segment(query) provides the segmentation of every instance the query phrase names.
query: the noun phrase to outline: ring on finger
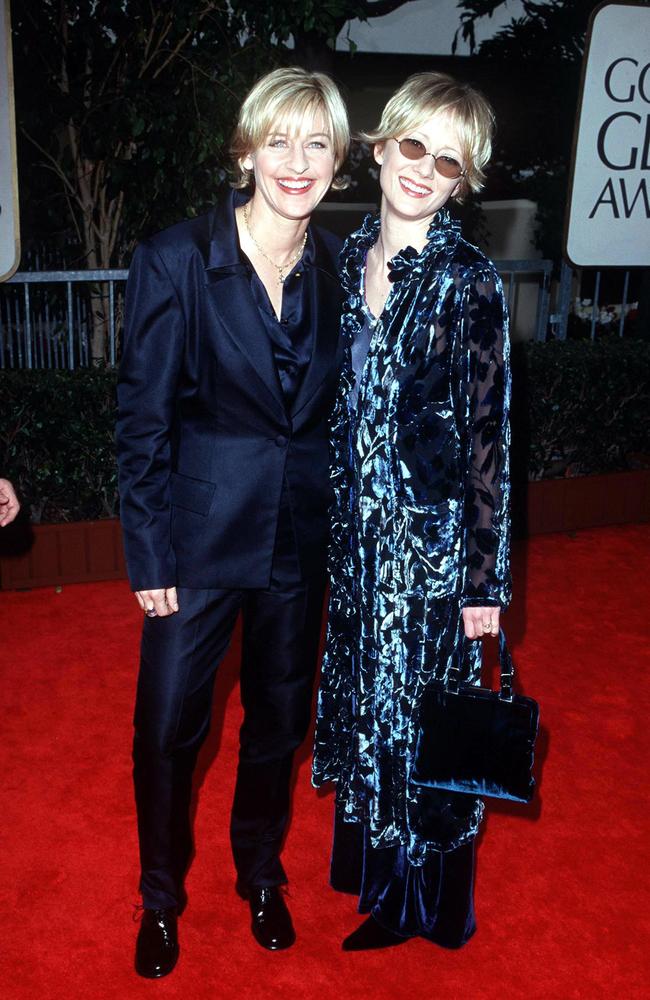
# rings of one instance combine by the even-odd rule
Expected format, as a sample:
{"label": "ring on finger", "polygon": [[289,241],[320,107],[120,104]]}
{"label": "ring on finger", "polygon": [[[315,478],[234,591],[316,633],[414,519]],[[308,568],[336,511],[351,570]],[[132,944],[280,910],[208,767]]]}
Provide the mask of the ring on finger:
{"label": "ring on finger", "polygon": [[157,612],[154,607],[146,609],[145,608],[144,614],[148,617],[152,618],[157,616]]}

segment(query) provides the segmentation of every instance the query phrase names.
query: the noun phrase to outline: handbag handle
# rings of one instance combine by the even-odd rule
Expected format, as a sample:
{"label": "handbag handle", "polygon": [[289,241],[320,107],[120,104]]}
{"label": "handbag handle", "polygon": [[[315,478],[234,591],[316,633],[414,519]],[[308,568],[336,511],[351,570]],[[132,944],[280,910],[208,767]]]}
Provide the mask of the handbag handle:
{"label": "handbag handle", "polygon": [[[500,626],[499,631],[500,692],[498,696],[504,700],[511,701],[513,697],[514,666],[503,629]],[[448,673],[447,681],[445,686],[448,693],[458,694],[461,675],[461,663],[464,658],[463,654],[467,648],[468,640],[464,635],[461,640],[461,655],[453,658]],[[481,662],[482,660],[482,645],[481,648]]]}

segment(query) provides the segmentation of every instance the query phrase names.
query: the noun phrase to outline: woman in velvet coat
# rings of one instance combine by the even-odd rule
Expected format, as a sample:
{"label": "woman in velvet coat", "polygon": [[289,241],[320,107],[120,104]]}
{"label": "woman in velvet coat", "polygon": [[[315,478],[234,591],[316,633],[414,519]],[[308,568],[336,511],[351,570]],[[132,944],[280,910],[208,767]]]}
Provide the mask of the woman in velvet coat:
{"label": "woman in velvet coat", "polygon": [[[471,639],[498,632],[499,612],[509,602],[508,457],[509,379],[507,325],[501,282],[491,261],[463,239],[446,203],[480,187],[491,149],[493,113],[482,95],[442,74],[426,73],[411,77],[387,104],[377,131],[367,135],[380,168],[381,210],[347,240],[341,257],[344,292],[343,332],[349,348],[332,424],[334,508],[330,557],[331,591],[327,645],[319,700],[313,783],[338,782],[331,878],[334,888],[359,894],[359,911],[371,915],[342,943],[345,950],[376,948],[422,936],[447,947],[460,947],[473,933],[474,840],[484,807],[472,796],[416,790],[410,781],[421,695],[429,679],[444,677],[464,635]],[[480,644],[470,643],[466,677],[478,682]]]}

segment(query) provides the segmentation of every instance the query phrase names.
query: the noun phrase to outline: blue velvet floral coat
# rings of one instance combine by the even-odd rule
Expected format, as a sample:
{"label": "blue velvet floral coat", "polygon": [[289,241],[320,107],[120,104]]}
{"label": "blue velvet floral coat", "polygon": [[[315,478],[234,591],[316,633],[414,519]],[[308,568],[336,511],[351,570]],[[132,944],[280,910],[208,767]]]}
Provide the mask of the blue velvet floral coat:
{"label": "blue velvet floral coat", "polygon": [[[445,675],[460,647],[463,605],[508,605],[510,594],[509,551],[508,409],[510,394],[507,325],[501,282],[490,260],[460,237],[459,227],[444,208],[434,218],[421,254],[408,246],[390,262],[391,291],[373,332],[355,403],[349,346],[365,325],[362,279],[368,249],[378,240],[379,218],[369,216],[342,250],[342,280],[347,298],[342,322],[348,350],[332,422],[332,482],[335,496],[330,555],[331,590],[326,651],[319,697],[313,776],[316,785],[329,780],[337,781],[337,805],[344,819],[368,824],[374,847],[406,845],[410,863],[422,864],[429,849],[451,850],[476,834],[484,806],[472,796],[417,790],[409,781],[417,732],[418,704],[428,680]],[[465,668],[470,681],[478,681],[478,648],[475,642]]]}

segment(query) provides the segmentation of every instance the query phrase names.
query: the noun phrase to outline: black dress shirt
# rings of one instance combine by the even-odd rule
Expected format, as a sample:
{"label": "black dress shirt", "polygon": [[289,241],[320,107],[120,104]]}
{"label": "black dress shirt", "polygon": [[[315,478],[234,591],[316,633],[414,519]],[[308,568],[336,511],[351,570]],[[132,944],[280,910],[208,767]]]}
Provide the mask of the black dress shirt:
{"label": "black dress shirt", "polygon": [[310,297],[307,293],[308,285],[303,276],[305,269],[312,266],[314,251],[312,237],[309,233],[302,257],[294,266],[284,281],[280,318],[276,315],[265,287],[247,256],[241,251],[241,258],[248,268],[252,294],[256,302],[262,322],[271,341],[275,361],[287,408],[291,409],[312,355],[313,330]]}
{"label": "black dress shirt", "polygon": [[[303,255],[284,280],[280,318],[276,314],[264,285],[246,254],[240,248],[240,256],[248,271],[251,289],[262,322],[271,341],[274,358],[288,413],[291,409],[312,356],[313,326],[311,319],[310,297],[307,292],[308,284],[304,279],[304,269],[312,265],[314,253],[313,240],[309,233]],[[283,482],[272,568],[271,587],[295,584],[302,579],[297,553],[288,483],[285,476]]]}

